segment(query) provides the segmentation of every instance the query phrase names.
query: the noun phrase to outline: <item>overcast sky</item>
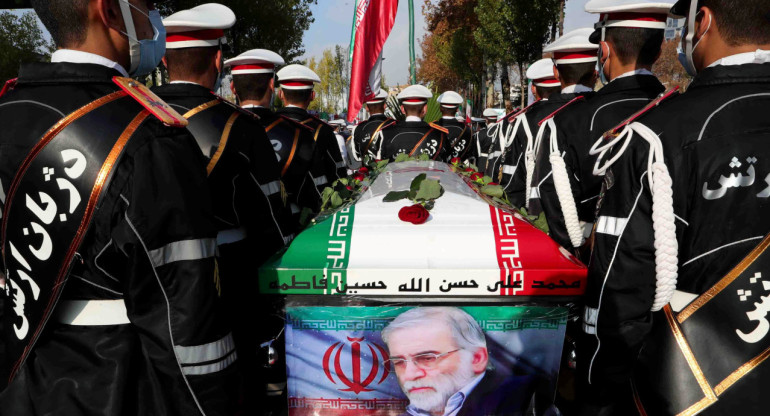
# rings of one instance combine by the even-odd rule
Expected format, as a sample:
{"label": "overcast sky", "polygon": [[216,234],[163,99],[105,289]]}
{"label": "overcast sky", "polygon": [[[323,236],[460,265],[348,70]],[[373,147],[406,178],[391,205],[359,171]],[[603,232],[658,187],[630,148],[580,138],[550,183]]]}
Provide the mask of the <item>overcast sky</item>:
{"label": "overcast sky", "polygon": [[[311,6],[315,20],[303,38],[306,52],[303,58],[320,57],[324,49],[332,48],[336,45],[348,46],[350,42],[351,28],[354,11],[354,0],[319,0],[317,5]],[[383,56],[385,60],[383,64],[384,74],[388,85],[403,84],[407,82],[409,61],[408,50],[408,0],[399,0],[399,7],[394,27],[384,47]],[[567,0],[565,20],[565,31],[588,26],[592,26],[597,16],[586,13],[583,8],[587,0]],[[421,54],[419,43],[425,32],[425,20],[421,10],[422,0],[414,0],[415,8],[415,52],[418,58]]]}

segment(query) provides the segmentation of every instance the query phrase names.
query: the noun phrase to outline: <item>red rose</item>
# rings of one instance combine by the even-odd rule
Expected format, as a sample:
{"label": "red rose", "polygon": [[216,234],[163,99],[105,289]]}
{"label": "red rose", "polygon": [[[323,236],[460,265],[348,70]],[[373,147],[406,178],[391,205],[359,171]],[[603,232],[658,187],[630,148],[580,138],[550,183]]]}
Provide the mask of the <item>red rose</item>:
{"label": "red rose", "polygon": [[430,215],[428,210],[427,210],[420,204],[416,204],[414,205],[401,208],[398,215],[400,220],[406,222],[410,222],[416,225],[425,223],[428,219]]}
{"label": "red rose", "polygon": [[346,187],[347,190],[352,191],[355,189],[352,186],[348,185]]}
{"label": "red rose", "polygon": [[458,165],[462,162],[461,161],[459,157],[455,157],[450,160],[450,162],[451,164]]}
{"label": "red rose", "polygon": [[473,169],[469,167],[467,168],[465,168],[464,171],[467,172],[475,172],[474,169]]}
{"label": "red rose", "polygon": [[495,182],[491,182],[487,184],[489,185],[496,186],[500,184]]}
{"label": "red rose", "polygon": [[369,173],[369,169],[365,167],[360,167],[362,168],[359,168],[358,172],[365,175]]}
{"label": "red rose", "polygon": [[357,172],[352,175],[352,179],[359,181],[363,181],[365,179],[365,175],[361,173]]}
{"label": "red rose", "polygon": [[478,172],[474,172],[470,177],[471,180],[475,181],[483,179],[484,175]]}

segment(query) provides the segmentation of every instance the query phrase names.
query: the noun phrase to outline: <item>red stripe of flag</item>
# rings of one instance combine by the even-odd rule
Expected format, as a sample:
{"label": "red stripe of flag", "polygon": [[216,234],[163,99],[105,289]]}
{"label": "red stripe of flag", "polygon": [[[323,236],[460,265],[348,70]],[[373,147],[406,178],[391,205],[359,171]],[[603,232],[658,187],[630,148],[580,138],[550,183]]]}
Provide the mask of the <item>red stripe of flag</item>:
{"label": "red stripe of flag", "polygon": [[365,100],[373,98],[377,91],[372,91],[369,87],[369,77],[379,57],[383,47],[393,27],[398,7],[398,0],[358,0],[356,27],[351,72],[350,90],[347,121],[352,121],[357,115]]}

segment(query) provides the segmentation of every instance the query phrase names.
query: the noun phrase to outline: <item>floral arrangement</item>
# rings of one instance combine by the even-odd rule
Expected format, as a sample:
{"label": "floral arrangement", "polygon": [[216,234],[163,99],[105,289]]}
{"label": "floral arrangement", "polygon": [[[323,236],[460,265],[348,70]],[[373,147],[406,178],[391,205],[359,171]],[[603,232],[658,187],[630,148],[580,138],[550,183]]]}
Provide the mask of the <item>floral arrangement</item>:
{"label": "floral arrangement", "polygon": [[[460,158],[455,157],[449,161],[454,171],[464,176],[466,180],[480,195],[485,196],[497,205],[502,205],[510,209],[512,205],[504,191],[503,187],[498,183],[494,182],[492,178],[478,171],[477,167],[471,164],[463,164]],[[537,216],[529,215],[526,208],[523,207],[514,209],[537,228],[546,233],[549,231],[544,212]]]}
{"label": "floral arrangement", "polygon": [[383,202],[393,202],[405,199],[411,200],[414,204],[410,206],[404,207],[399,211],[399,219],[406,222],[410,222],[416,225],[425,223],[429,218],[429,212],[435,205],[435,201],[444,194],[444,189],[438,180],[428,179],[426,173],[418,174],[412,181],[409,190],[395,191],[390,192],[383,198]]}

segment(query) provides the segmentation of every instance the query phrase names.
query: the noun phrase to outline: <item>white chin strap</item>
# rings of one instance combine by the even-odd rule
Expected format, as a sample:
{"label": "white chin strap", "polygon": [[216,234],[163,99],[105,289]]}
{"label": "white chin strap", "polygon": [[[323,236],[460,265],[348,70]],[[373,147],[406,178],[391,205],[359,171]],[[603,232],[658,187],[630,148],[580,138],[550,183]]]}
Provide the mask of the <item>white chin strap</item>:
{"label": "white chin strap", "polygon": [[135,25],[133,21],[131,7],[127,0],[118,0],[126,31],[125,33],[128,39],[130,48],[130,66],[129,73],[133,73],[139,65],[140,61],[140,44],[137,35]]}
{"label": "white chin strap", "polygon": [[[623,155],[635,133],[650,144],[647,172],[648,181],[652,196],[652,218],[653,222],[656,272],[656,292],[652,308],[653,312],[662,309],[671,299],[676,288],[678,273],[678,248],[673,201],[672,180],[664,160],[663,147],[659,137],[646,126],[637,122],[626,126],[616,138],[604,144],[602,138],[596,141],[590,151],[590,155],[598,155],[594,170],[594,175],[601,176]],[[602,164],[602,159],[619,141],[624,141],[621,147],[611,159]]]}

